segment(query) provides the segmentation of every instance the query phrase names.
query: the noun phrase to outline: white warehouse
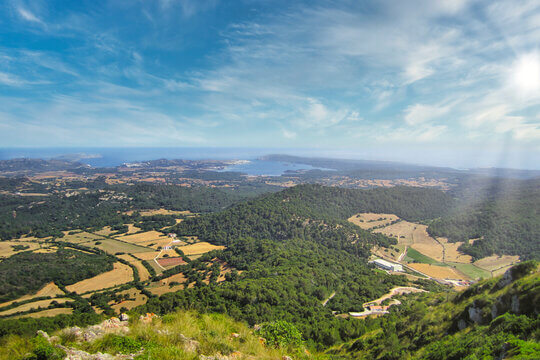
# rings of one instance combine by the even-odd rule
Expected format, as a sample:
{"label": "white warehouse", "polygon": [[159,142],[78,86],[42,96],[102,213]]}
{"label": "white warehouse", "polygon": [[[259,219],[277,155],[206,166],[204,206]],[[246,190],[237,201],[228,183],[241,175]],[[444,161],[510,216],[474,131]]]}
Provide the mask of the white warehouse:
{"label": "white warehouse", "polygon": [[382,259],[376,259],[372,261],[370,261],[370,262],[383,269],[388,270],[399,272],[403,272],[403,268],[402,265],[393,263],[390,262]]}

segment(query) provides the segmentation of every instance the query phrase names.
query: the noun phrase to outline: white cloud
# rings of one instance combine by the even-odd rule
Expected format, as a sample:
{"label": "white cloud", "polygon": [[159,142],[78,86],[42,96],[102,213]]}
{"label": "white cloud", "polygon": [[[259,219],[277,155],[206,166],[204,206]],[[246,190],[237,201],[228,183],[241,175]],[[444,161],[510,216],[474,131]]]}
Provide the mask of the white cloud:
{"label": "white cloud", "polygon": [[407,124],[412,126],[421,124],[435,119],[449,112],[449,106],[442,106],[419,104],[415,104],[407,107],[405,111],[405,115],[404,119]]}
{"label": "white cloud", "polygon": [[45,23],[44,22],[31,12],[21,6],[17,6],[17,11],[21,17],[25,20],[32,22],[38,23],[43,25]]}

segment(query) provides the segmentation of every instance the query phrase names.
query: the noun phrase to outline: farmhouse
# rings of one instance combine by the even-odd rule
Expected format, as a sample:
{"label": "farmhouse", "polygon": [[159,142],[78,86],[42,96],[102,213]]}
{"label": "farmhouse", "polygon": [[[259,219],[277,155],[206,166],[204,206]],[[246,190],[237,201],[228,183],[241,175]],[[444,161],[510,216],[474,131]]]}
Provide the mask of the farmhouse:
{"label": "farmhouse", "polygon": [[383,269],[388,270],[399,272],[403,272],[403,268],[402,265],[389,262],[385,260],[381,259],[377,259],[372,261],[369,263],[373,263],[377,266]]}

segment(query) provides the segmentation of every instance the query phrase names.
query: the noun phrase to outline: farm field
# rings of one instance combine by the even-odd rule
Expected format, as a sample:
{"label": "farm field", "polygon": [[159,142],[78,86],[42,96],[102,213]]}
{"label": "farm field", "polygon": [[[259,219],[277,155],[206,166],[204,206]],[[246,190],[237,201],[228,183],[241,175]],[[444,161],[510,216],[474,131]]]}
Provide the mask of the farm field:
{"label": "farm field", "polygon": [[0,303],[0,307],[5,307],[10,305],[16,302],[20,302],[28,300],[39,297],[49,296],[53,297],[66,294],[53,282],[47,284],[41,289],[34,294],[28,295],[23,296],[17,299],[2,303]]}
{"label": "farm field", "polygon": [[[185,285],[186,279],[183,274],[179,273],[181,274],[176,274],[162,280],[153,284],[147,288],[151,293],[155,295],[160,296],[167,293],[178,291],[184,289]],[[174,282],[180,283],[172,286],[169,285]]]}
{"label": "farm field", "polygon": [[117,240],[105,238],[107,239],[99,240],[100,244],[84,244],[87,246],[98,248],[106,252],[111,254],[122,253],[134,253],[151,252],[152,249],[137,245]]}
{"label": "farm field", "polygon": [[412,245],[414,241],[413,238],[413,233],[415,229],[418,225],[410,222],[404,221],[399,222],[382,228],[374,229],[373,232],[376,233],[381,233],[390,237],[393,237],[397,239],[399,244]]}
{"label": "farm field", "polygon": [[189,245],[188,245],[177,247],[184,252],[184,254],[189,256],[192,255],[198,255],[203,254],[209,252],[213,250],[222,250],[226,248],[225,246],[218,246],[211,244],[207,242],[200,242]]}
{"label": "farm field", "polygon": [[513,256],[507,255],[501,256],[493,255],[495,256],[486,257],[476,261],[473,264],[477,266],[488,271],[493,271],[501,268],[505,268],[519,261],[519,256]]}
{"label": "farm field", "polygon": [[150,242],[163,239],[168,240],[169,238],[163,234],[157,231],[152,230],[152,231],[143,232],[135,234],[118,236],[117,235],[116,239],[131,243],[137,244],[141,243]]}
{"label": "farm field", "polygon": [[[0,241],[0,258],[6,258],[23,251],[27,251],[36,249],[40,247],[40,243],[30,242],[8,241]],[[15,250],[14,247],[20,246],[29,247],[25,249]]]}
{"label": "farm field", "polygon": [[161,266],[165,268],[172,267],[179,265],[182,265],[187,263],[180,257],[167,257],[165,258],[161,258],[157,259],[157,261]]}
{"label": "farm field", "polygon": [[427,226],[425,225],[416,224],[412,234],[413,238],[413,243],[411,247],[420,252],[438,261],[444,261],[443,257],[444,255],[444,247],[427,233]]}
{"label": "farm field", "polygon": [[366,213],[357,214],[352,216],[347,220],[363,229],[368,230],[381,225],[385,226],[389,224],[393,221],[400,219],[396,215],[392,214],[386,214]]}
{"label": "farm field", "polygon": [[446,267],[436,265],[417,263],[411,263],[407,265],[417,271],[418,271],[431,277],[442,279],[463,279],[467,277],[449,266],[444,266]]}
{"label": "farm field", "polygon": [[75,292],[79,294],[109,288],[129,282],[133,280],[133,270],[127,265],[118,262],[114,264],[114,269],[110,271],[100,274],[92,278],[84,280],[66,287],[67,291]]}
{"label": "farm field", "polygon": [[129,310],[137,306],[145,304],[148,299],[148,297],[135,288],[131,288],[117,293],[120,295],[128,295],[130,300],[125,300],[115,304],[114,302],[108,303],[116,312],[120,312],[121,309],[125,307]]}
{"label": "farm field", "polygon": [[[171,210],[160,208],[162,209],[146,210],[138,210],[141,216],[166,215],[188,215],[193,214],[189,211],[183,211]],[[130,216],[137,210],[130,210],[123,213]]]}
{"label": "farm field", "polygon": [[467,276],[472,279],[478,279],[482,278],[486,279],[491,277],[491,273],[488,271],[481,268],[470,263],[455,263],[449,262],[448,264],[454,267]]}
{"label": "farm field", "polygon": [[79,244],[88,242],[93,241],[100,241],[106,238],[102,237],[104,236],[97,235],[93,233],[86,232],[82,231],[84,232],[78,232],[74,234],[70,235],[68,234],[66,235],[62,238],[60,240],[73,243]]}
{"label": "farm field", "polygon": [[145,281],[149,279],[150,275],[148,271],[145,266],[141,263],[141,261],[134,258],[129,254],[123,254],[121,255],[117,255],[117,257],[127,261],[138,269],[139,277],[141,281]]}
{"label": "farm field", "polygon": [[464,254],[458,251],[458,247],[462,245],[462,242],[451,243],[445,238],[436,238],[444,247],[445,252],[444,257],[444,261],[450,262],[463,263],[467,264],[472,262],[472,256]]}
{"label": "farm field", "polygon": [[98,231],[94,232],[95,234],[104,236],[108,236],[116,231],[112,230],[110,226],[105,226],[105,227]]}
{"label": "farm field", "polygon": [[53,309],[49,309],[37,312],[15,316],[14,315],[13,319],[20,318],[34,318],[49,317],[53,317],[62,314],[70,314],[74,313],[72,308],[55,308]]}
{"label": "farm field", "polygon": [[4,316],[14,314],[20,312],[26,312],[33,309],[42,308],[47,308],[54,300],[60,304],[64,303],[67,301],[73,299],[67,298],[57,298],[51,299],[41,300],[24,304],[17,307],[13,308],[0,312],[0,316]]}

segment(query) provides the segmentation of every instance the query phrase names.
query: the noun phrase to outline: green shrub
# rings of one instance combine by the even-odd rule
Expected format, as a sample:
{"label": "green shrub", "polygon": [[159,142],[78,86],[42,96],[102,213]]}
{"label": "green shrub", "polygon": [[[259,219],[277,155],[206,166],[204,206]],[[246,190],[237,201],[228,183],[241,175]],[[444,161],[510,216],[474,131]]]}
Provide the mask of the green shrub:
{"label": "green shrub", "polygon": [[288,322],[284,321],[276,321],[271,323],[265,324],[260,331],[260,335],[265,338],[268,345],[272,347],[288,347],[286,346],[298,347],[302,345],[302,335],[298,329],[292,324]]}
{"label": "green shrub", "polygon": [[51,345],[48,340],[43,337],[44,336],[39,335],[32,340],[34,347],[32,354],[26,359],[31,360],[59,360],[63,359],[66,355],[64,351]]}

